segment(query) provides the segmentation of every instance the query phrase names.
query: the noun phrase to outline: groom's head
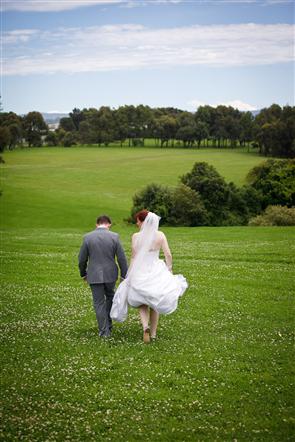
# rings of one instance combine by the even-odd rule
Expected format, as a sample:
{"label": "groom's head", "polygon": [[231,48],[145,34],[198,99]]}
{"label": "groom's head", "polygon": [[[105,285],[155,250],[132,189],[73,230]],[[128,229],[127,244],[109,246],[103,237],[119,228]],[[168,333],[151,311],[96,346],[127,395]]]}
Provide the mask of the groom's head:
{"label": "groom's head", "polygon": [[96,225],[98,227],[103,227],[110,228],[112,223],[110,218],[106,215],[102,215],[97,218]]}

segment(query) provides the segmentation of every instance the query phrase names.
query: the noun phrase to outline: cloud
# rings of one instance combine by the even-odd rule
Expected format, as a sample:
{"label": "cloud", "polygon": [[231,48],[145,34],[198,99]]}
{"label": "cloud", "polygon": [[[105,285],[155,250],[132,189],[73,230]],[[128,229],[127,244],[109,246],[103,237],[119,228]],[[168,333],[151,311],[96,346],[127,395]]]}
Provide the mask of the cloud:
{"label": "cloud", "polygon": [[287,24],[250,24],[218,25],[201,25],[171,28],[154,29],[135,24],[107,25],[98,27],[76,28],[60,28],[53,31],[27,30],[16,30],[4,33],[3,70],[4,75],[20,75],[63,72],[67,73],[88,72],[150,68],[167,68],[189,66],[199,66],[226,67],[261,65],[289,62],[294,59],[293,33],[295,26]]}
{"label": "cloud", "polygon": [[75,9],[83,7],[97,6],[101,5],[105,6],[118,4],[117,5],[129,8],[152,5],[170,5],[190,2],[191,3],[208,4],[221,5],[229,3],[232,4],[256,4],[266,6],[264,5],[287,4],[292,4],[293,0],[1,0],[1,9],[4,11],[14,11],[49,12],[56,12]]}
{"label": "cloud", "polygon": [[132,8],[132,7],[147,6],[150,4],[177,4],[182,2],[184,0],[1,0],[1,9],[4,11],[20,11],[27,12],[25,11],[36,12],[57,12],[65,10],[70,10],[84,7],[97,6],[119,5]]}
{"label": "cloud", "polygon": [[46,12],[56,12],[64,10],[69,10],[83,7],[99,5],[109,5],[121,3],[128,0],[2,0],[2,10],[7,11],[23,11]]}
{"label": "cloud", "polygon": [[293,0],[266,0],[263,2],[267,5],[286,4],[293,4]]}
{"label": "cloud", "polygon": [[[196,1],[194,0],[127,0],[123,0],[122,3],[121,7],[130,8],[142,7],[146,6],[155,5],[176,5],[185,2],[189,2]],[[196,0],[198,2],[199,1],[203,1],[201,0]]]}
{"label": "cloud", "polygon": [[[241,100],[234,100],[226,102],[221,102],[209,104],[210,106],[214,107],[214,108],[220,105],[229,106],[230,106],[241,111],[252,111],[257,110],[257,106],[254,106],[250,104],[242,102]],[[192,100],[187,103],[190,108],[194,110],[201,106],[208,105],[208,103],[203,102],[198,100]]]}
{"label": "cloud", "polygon": [[3,45],[9,45],[14,44],[25,43],[32,39],[33,37],[38,35],[39,31],[35,29],[24,29],[20,30],[14,30],[9,32],[2,35],[2,41]]}
{"label": "cloud", "polygon": [[277,4],[293,4],[294,0],[178,0],[181,2],[197,2],[201,4],[212,4],[216,5],[233,4],[254,4],[262,6],[269,6]]}

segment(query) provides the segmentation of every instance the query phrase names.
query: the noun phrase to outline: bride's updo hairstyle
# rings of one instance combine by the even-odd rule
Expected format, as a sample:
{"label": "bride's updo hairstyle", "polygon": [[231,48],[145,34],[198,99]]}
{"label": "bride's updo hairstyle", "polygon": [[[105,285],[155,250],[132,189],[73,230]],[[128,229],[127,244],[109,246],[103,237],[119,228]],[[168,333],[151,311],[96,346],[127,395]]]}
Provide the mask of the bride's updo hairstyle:
{"label": "bride's updo hairstyle", "polygon": [[142,210],[135,214],[135,221],[139,220],[140,222],[144,222],[144,221],[146,218],[149,212],[145,209]]}

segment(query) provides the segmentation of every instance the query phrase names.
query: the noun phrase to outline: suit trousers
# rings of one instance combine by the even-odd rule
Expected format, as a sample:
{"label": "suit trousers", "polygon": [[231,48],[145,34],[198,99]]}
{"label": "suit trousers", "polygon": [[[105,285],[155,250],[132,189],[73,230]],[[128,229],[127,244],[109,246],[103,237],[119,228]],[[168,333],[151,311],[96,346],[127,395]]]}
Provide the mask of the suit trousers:
{"label": "suit trousers", "polygon": [[93,305],[95,312],[100,336],[107,337],[111,335],[112,325],[112,321],[110,315],[115,289],[115,282],[108,283],[90,284],[92,292],[93,300]]}

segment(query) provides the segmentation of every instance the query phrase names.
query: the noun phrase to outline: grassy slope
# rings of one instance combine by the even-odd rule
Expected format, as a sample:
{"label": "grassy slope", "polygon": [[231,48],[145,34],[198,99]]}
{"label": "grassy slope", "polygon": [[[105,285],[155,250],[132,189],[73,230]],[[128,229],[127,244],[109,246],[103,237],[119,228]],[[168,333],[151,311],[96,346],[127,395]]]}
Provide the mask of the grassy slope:
{"label": "grassy slope", "polygon": [[19,151],[8,153],[4,156],[6,164],[2,169],[4,181],[2,187],[4,191],[0,204],[4,206],[5,217],[2,221],[3,226],[17,226],[21,217],[23,226],[52,227],[79,227],[87,229],[99,212],[108,212],[117,224],[129,215],[132,202],[132,195],[139,189],[152,182],[173,185],[177,184],[180,176],[190,170],[196,161],[209,161],[226,179],[242,185],[249,169],[263,160],[256,155],[240,151],[209,149],[194,150],[174,149],[94,148],[52,149],[44,148]]}
{"label": "grassy slope", "polygon": [[[150,346],[143,346],[136,311],[131,309],[128,321],[115,327],[113,341],[106,343],[98,339],[89,290],[79,279],[76,266],[77,255],[83,230],[89,229],[99,208],[112,209],[124,245],[129,254],[129,240],[134,229],[118,222],[130,209],[125,206],[137,185],[138,173],[144,184],[154,177],[173,184],[177,176],[187,171],[197,158],[219,161],[219,170],[228,178],[241,183],[251,161],[255,164],[257,157],[230,152],[227,161],[215,152],[174,151],[169,163],[148,161],[149,151],[154,157],[164,153],[151,150],[127,150],[125,154],[136,159],[129,168],[128,174],[122,173],[123,153],[116,149],[100,151],[98,172],[98,151],[89,148],[84,161],[81,149],[50,151],[46,149],[5,154],[4,193],[1,199],[9,216],[2,219],[1,263],[2,293],[2,392],[3,404],[2,439],[6,441],[18,440],[43,441],[98,441],[102,440],[155,441],[292,441],[293,385],[294,370],[292,365],[294,312],[292,293],[294,286],[294,228],[165,228],[174,257],[175,272],[181,272],[188,278],[190,287],[180,303],[179,309],[171,316],[161,317],[158,343]],[[240,176],[232,174],[240,166]],[[97,183],[103,187],[97,196]],[[233,166],[242,160],[244,165]]]}

